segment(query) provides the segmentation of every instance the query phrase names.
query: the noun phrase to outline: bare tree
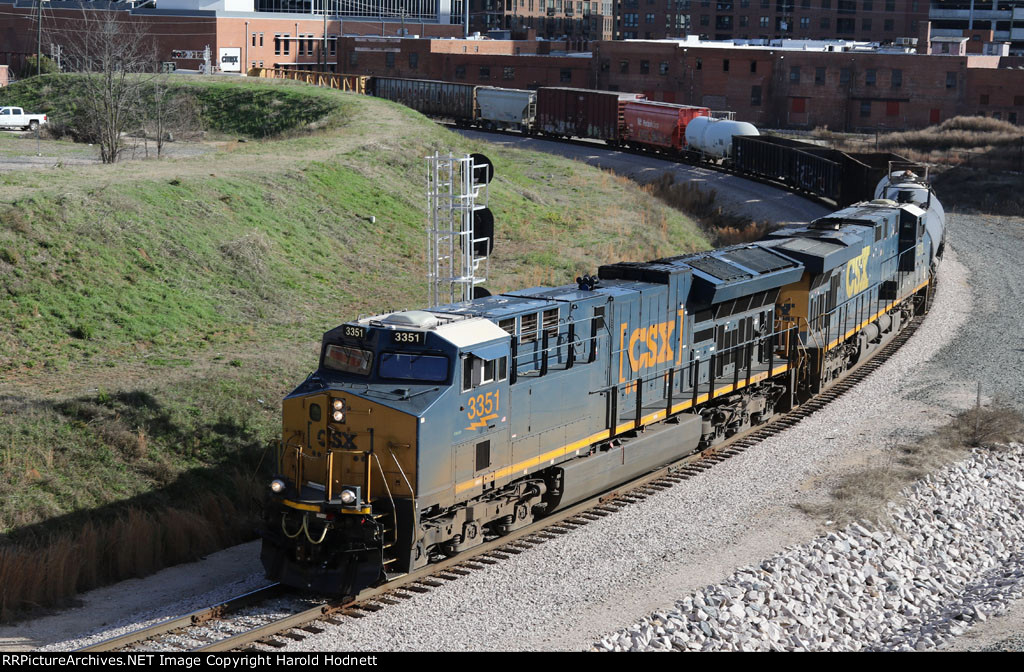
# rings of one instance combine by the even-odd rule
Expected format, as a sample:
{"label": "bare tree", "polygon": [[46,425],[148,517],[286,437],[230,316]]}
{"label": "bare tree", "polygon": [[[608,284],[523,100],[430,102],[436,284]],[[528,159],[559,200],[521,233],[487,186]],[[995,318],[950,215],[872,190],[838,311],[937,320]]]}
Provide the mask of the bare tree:
{"label": "bare tree", "polygon": [[83,73],[78,117],[75,122],[81,133],[99,145],[101,160],[105,163],[115,163],[124,149],[123,134],[140,123],[143,103],[143,90],[159,75],[153,41],[141,23],[133,20],[129,12],[83,8],[80,20],[71,23],[60,39],[65,44],[69,62],[73,68]]}
{"label": "bare tree", "polygon": [[164,143],[175,138],[189,140],[198,135],[201,127],[201,115],[199,102],[194,95],[177,89],[169,85],[166,79],[161,78],[152,84],[147,117],[147,136],[155,137],[158,159],[162,156]]}

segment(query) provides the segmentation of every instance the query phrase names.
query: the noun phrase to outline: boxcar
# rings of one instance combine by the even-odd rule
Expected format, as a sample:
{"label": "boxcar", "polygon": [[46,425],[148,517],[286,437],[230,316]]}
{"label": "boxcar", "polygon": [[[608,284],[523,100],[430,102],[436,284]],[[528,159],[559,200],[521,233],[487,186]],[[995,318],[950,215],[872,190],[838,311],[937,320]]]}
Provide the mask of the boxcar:
{"label": "boxcar", "polygon": [[453,120],[457,122],[468,123],[474,119],[475,105],[475,86],[441,81],[374,77],[374,94],[379,97],[403,104],[424,114]]}
{"label": "boxcar", "polygon": [[624,129],[622,140],[626,142],[681,151],[686,146],[685,129],[688,123],[697,116],[710,116],[710,108],[643,100],[637,101],[630,100],[623,104]]}
{"label": "boxcar", "polygon": [[618,143],[623,122],[622,106],[627,101],[644,99],[643,94],[626,93],[555,87],[538,88],[537,107],[537,130],[543,133],[565,137],[580,137],[604,140]]}
{"label": "boxcar", "polygon": [[537,99],[536,91],[479,86],[477,90],[477,122],[487,127],[526,129],[531,128],[536,115]]}

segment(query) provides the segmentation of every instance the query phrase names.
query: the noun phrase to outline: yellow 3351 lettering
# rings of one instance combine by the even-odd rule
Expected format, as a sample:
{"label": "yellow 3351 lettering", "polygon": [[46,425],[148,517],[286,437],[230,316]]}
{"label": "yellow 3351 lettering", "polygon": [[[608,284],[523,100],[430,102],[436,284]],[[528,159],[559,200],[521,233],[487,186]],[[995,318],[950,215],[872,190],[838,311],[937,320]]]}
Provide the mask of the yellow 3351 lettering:
{"label": "yellow 3351 lettering", "polygon": [[474,429],[482,427],[486,425],[487,421],[497,417],[499,409],[499,398],[500,392],[496,390],[494,391],[469,397],[467,401],[467,418],[471,423],[467,429]]}

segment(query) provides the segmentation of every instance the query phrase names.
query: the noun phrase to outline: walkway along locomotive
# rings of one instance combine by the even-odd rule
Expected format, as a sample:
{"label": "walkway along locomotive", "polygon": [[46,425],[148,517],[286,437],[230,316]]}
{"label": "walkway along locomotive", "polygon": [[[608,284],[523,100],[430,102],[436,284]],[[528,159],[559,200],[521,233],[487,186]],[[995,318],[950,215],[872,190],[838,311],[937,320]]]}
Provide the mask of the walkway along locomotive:
{"label": "walkway along locomotive", "polygon": [[318,369],[284,399],[282,440],[262,531],[262,561],[271,580],[342,596],[426,565],[432,557],[451,556],[682,456],[707,447],[810,398],[897,333],[913,315],[926,311],[943,242],[944,221],[930,189],[907,172],[878,186],[889,198],[859,203],[805,225],[783,229],[758,242],[654,261],[611,263],[567,286],[530,288],[460,303],[376,316],[344,324],[324,334]]}

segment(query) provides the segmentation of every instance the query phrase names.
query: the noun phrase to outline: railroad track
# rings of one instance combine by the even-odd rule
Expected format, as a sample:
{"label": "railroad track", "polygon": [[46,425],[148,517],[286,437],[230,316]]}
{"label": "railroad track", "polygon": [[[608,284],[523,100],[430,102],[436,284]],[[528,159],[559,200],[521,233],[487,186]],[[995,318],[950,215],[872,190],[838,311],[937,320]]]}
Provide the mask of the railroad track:
{"label": "railroad track", "polygon": [[[381,586],[364,591],[352,601],[319,601],[309,607],[310,600],[291,596],[280,586],[273,584],[207,608],[83,648],[81,651],[142,651],[146,650],[193,651],[266,650],[253,647],[284,648],[289,640],[300,640],[323,631],[322,624],[337,625],[350,618],[361,618],[484,569],[616,512],[685,481],[793,426],[844,394],[885,363],[916,331],[924,318],[915,318],[872,357],[857,365],[826,390],[791,411],[703,451],[688,456],[603,494],[551,515],[525,528],[491,540],[456,557],[435,563]],[[244,609],[290,596],[290,605],[273,607],[278,611],[290,612],[281,616],[245,614]],[[252,620],[267,621],[253,626]]]}

